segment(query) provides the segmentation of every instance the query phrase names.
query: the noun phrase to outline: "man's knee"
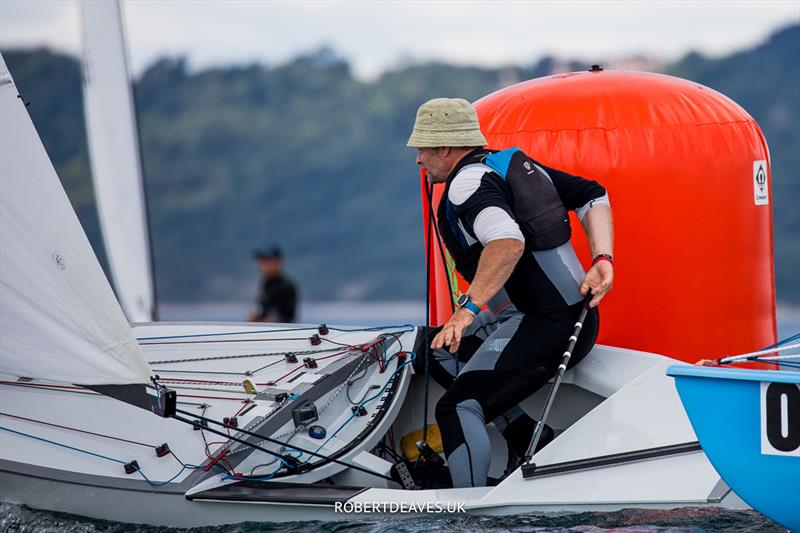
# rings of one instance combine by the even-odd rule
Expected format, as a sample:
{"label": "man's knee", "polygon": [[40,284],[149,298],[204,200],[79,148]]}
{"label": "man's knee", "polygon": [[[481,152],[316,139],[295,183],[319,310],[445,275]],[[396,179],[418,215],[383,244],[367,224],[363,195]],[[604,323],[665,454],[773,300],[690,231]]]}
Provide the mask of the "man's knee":
{"label": "man's knee", "polygon": [[515,374],[513,378],[509,380],[507,385],[499,390],[485,402],[485,415],[487,420],[491,420],[497,417],[534,394],[554,376],[558,365],[537,365],[525,371]]}
{"label": "man's knee", "polygon": [[446,392],[438,401],[435,408],[435,417],[439,425],[442,426],[442,422],[448,418],[456,415],[456,409],[457,403],[453,397]]}

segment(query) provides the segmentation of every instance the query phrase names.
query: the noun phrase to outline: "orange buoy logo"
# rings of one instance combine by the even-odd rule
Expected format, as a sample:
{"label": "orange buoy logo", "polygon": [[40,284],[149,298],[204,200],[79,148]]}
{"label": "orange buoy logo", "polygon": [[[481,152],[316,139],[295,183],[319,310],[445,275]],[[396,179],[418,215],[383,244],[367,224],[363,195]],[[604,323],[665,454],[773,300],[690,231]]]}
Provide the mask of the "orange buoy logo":
{"label": "orange buoy logo", "polygon": [[769,202],[768,186],[766,172],[766,160],[758,160],[753,162],[754,201],[755,205],[767,205]]}

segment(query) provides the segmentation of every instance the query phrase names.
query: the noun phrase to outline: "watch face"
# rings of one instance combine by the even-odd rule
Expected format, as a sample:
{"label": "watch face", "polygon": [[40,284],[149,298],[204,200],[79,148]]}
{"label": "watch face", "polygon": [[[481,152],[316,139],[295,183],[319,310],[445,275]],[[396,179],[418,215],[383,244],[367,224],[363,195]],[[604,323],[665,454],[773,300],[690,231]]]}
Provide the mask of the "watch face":
{"label": "watch face", "polygon": [[465,294],[462,294],[458,299],[456,303],[458,307],[462,307],[469,301],[469,297]]}

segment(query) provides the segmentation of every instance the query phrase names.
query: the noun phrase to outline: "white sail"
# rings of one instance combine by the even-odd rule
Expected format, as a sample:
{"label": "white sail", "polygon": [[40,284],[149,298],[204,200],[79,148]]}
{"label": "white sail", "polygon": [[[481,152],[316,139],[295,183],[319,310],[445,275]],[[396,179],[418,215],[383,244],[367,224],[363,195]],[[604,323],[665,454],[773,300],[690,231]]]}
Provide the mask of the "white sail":
{"label": "white sail", "polygon": [[84,104],[89,152],[100,224],[116,294],[129,320],[133,322],[148,322],[154,319],[154,289],[139,148],[120,7],[117,1],[95,1],[81,1],[81,17],[83,38]]}
{"label": "white sail", "polygon": [[5,374],[79,384],[93,385],[147,383],[151,372],[65,193],[18,93],[4,60],[0,54],[0,371]]}

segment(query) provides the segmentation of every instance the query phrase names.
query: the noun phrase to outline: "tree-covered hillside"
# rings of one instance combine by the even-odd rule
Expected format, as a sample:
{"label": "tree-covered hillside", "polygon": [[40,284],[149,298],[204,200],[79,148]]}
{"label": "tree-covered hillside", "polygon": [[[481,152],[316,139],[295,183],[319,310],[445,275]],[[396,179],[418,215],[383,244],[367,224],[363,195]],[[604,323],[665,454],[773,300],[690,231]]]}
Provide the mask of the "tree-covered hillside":
{"label": "tree-covered hillside", "polygon": [[[413,150],[404,147],[418,105],[426,99],[444,95],[476,99],[512,82],[552,73],[553,60],[547,57],[533,66],[496,69],[461,67],[435,63],[398,68],[367,84],[352,77],[348,64],[329,50],[321,50],[277,67],[250,65],[190,72],[182,59],[164,59],[148,68],[135,85],[154,246],[159,296],[163,301],[251,299],[255,274],[249,250],[266,243],[279,243],[285,248],[290,274],[300,281],[305,299],[420,299],[425,296],[419,183]],[[784,300],[800,302],[795,272],[799,271],[800,139],[800,64],[795,57],[800,44],[800,25],[779,32],[759,47],[717,60],[692,54],[665,69],[670,73],[694,80],[723,92],[744,106],[760,122],[769,143],[773,161],[778,295]],[[3,52],[45,145],[97,250],[101,250],[85,146],[79,66],[75,59],[44,50]],[[572,63],[569,68],[583,69],[583,63]]]}

